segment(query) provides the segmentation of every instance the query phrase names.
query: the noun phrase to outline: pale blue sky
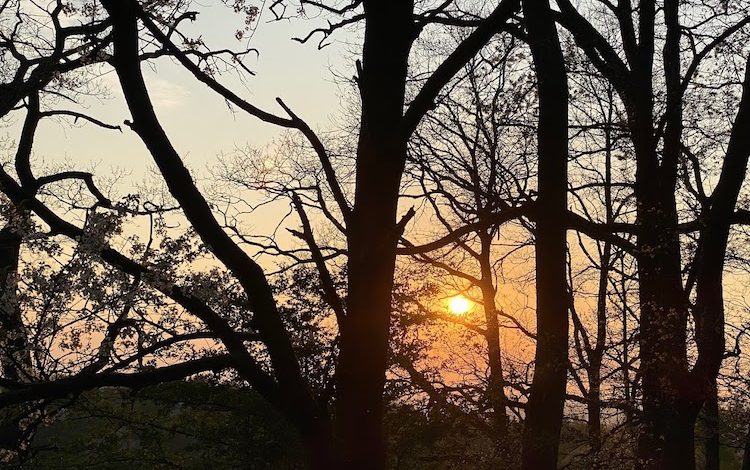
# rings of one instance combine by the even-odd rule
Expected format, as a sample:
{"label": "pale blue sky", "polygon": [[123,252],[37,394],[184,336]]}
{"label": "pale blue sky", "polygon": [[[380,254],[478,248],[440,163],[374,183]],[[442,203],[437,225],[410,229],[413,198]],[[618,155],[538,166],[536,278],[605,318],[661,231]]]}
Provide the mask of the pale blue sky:
{"label": "pale blue sky", "polygon": [[[245,63],[258,74],[242,83],[229,73],[221,76],[220,81],[256,105],[283,115],[275,100],[278,95],[298,114],[307,120],[315,128],[326,128],[339,110],[338,89],[330,68],[351,74],[354,65],[344,61],[346,46],[342,41],[348,38],[343,34],[338,36],[339,41],[319,51],[315,40],[303,45],[291,40],[319,24],[321,19],[267,23],[270,16],[265,11],[249,44],[260,51],[260,56],[250,55]],[[265,146],[280,131],[277,127],[264,124],[240,111],[232,114],[223,100],[166,58],[155,62],[155,70],[144,71],[160,120],[188,165],[199,174],[222,152],[230,151],[237,146]],[[140,181],[151,159],[134,133],[125,128],[123,133],[101,129],[91,125],[73,126],[49,120],[40,126],[35,145],[35,155],[43,158],[48,165],[56,166],[67,160],[84,170],[97,163],[98,174],[106,174],[110,168],[118,168],[130,173],[133,181]],[[185,29],[191,33],[200,34],[209,46],[238,48],[241,44],[232,36],[243,20],[218,2],[209,2],[212,6],[201,7],[197,22]],[[91,98],[84,101],[88,114],[116,125],[129,117],[112,71],[99,79],[111,85],[112,97],[103,101]],[[15,118],[16,123],[7,130],[12,140],[17,138],[18,125],[23,116],[19,113]]]}

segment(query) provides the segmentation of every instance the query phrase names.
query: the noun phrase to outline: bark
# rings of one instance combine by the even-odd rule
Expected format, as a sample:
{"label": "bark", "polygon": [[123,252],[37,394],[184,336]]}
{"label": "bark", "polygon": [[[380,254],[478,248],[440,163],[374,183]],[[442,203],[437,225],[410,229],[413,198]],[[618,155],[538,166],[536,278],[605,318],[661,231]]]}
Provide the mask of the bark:
{"label": "bark", "polygon": [[[696,416],[693,406],[680,404],[666,405],[664,401],[655,405],[651,402],[649,410],[644,407],[643,415],[648,414],[649,422],[647,423],[650,427],[639,435],[639,464],[641,468],[652,469],[677,470],[695,468],[695,452],[694,427]],[[659,436],[661,440],[656,442],[651,436]]]}
{"label": "bark", "polygon": [[396,221],[399,188],[406,158],[406,137],[396,124],[402,120],[409,51],[416,34],[412,19],[413,4],[408,1],[364,2],[366,18],[362,65],[359,82],[362,103],[360,137],[357,150],[355,200],[346,232],[349,252],[347,315],[340,329],[340,350],[337,368],[336,433],[340,468],[376,469],[385,467],[385,438],[382,427],[383,409],[382,396],[387,365],[391,301],[397,242],[402,232]]}
{"label": "bark", "polygon": [[[676,229],[677,219],[673,188],[664,185],[663,180],[652,178],[642,173],[637,177],[638,215],[641,225],[650,229],[642,231],[638,239],[639,252],[638,261],[641,319],[640,342],[641,371],[643,383],[643,405],[641,433],[639,439],[639,455],[645,468],[692,468],[692,446],[689,451],[684,445],[692,444],[693,439],[682,435],[692,433],[694,421],[687,419],[692,415],[694,419],[691,401],[683,396],[682,391],[688,382],[686,330],[688,313],[681,282],[679,242]],[[691,466],[670,467],[670,462],[686,464],[689,456]],[[675,439],[682,440],[681,447],[674,447]],[[690,429],[676,429],[685,426]]]}
{"label": "bark", "polygon": [[529,42],[538,79],[539,109],[538,142],[538,192],[536,222],[536,273],[537,341],[534,372],[522,440],[522,468],[527,469],[551,469],[556,467],[565,396],[567,369],[568,327],[568,296],[566,276],[566,223],[564,215],[567,209],[567,102],[568,98],[567,79],[561,47],[549,4],[546,0],[526,0],[522,3],[527,25]]}
{"label": "bark", "polygon": [[[19,260],[22,241],[22,235],[16,226],[23,219],[29,217],[28,208],[21,206],[15,215],[8,215],[8,223],[0,232],[0,333],[0,360],[5,378],[17,381],[29,381],[33,376],[31,354],[26,330],[17,297]],[[36,188],[36,182],[29,164],[35,135],[40,119],[40,105],[38,93],[31,93],[28,97],[27,112],[17,146],[15,157],[15,169],[21,184],[28,188]]]}
{"label": "bark", "polygon": [[[688,381],[687,338],[688,302],[682,285],[680,249],[675,191],[682,130],[682,104],[680,96],[678,3],[671,0],[664,4],[664,14],[667,31],[663,53],[667,103],[662,160],[660,165],[653,125],[653,37],[640,34],[649,46],[640,53],[641,59],[633,73],[639,86],[634,90],[634,107],[630,110],[631,130],[637,158],[636,182],[637,218],[642,230],[638,239],[638,266],[641,315],[640,342],[643,401],[642,425],[638,445],[639,458],[644,468],[694,468],[694,421],[697,413],[693,402],[683,394]],[[652,32],[654,23],[654,3],[649,1],[639,20]]]}
{"label": "bark", "polygon": [[705,470],[720,470],[720,418],[717,391],[715,385],[710,397],[704,404],[702,417],[703,425],[704,452]]}

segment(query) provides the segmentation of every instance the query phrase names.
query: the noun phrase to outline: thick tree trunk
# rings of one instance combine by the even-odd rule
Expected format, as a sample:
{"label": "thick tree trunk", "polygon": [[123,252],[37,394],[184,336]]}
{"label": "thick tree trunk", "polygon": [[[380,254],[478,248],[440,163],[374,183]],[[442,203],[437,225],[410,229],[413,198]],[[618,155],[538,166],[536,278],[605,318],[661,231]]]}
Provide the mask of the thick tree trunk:
{"label": "thick tree trunk", "polygon": [[649,427],[643,430],[639,436],[638,448],[639,454],[639,468],[658,470],[678,470],[695,468],[695,456],[694,427],[696,416],[693,406],[673,403],[669,404],[662,402],[654,406],[652,402],[644,406],[644,416],[648,415],[648,421],[641,425]]}
{"label": "thick tree trunk", "polygon": [[[339,467],[344,468],[380,469],[385,466],[385,439],[382,428],[383,410],[382,396],[387,365],[391,294],[395,261],[395,242],[387,242],[382,235],[394,230],[393,218],[378,217],[371,213],[367,218],[353,214],[349,228],[349,288],[346,320],[341,327],[339,360],[336,373],[337,386],[336,419],[337,444],[339,448]],[[373,230],[370,223],[386,228],[383,232]]]}
{"label": "thick tree trunk", "polygon": [[340,328],[340,350],[337,371],[336,432],[340,468],[363,469],[379,469],[385,466],[385,439],[382,428],[383,410],[382,396],[387,366],[391,302],[397,243],[402,230],[396,220],[400,181],[406,160],[406,136],[398,124],[402,120],[408,59],[415,32],[412,16],[413,5],[410,1],[364,2],[366,19],[362,66],[359,81],[362,103],[360,135],[357,152],[357,168],[354,207],[347,224],[348,270],[347,316]]}
{"label": "thick tree trunk", "polygon": [[316,432],[313,428],[310,432],[303,434],[302,439],[305,450],[307,465],[311,470],[329,470],[333,467],[336,457],[332,438],[333,434],[332,430],[328,424],[322,426]]}
{"label": "thick tree trunk", "polygon": [[537,340],[534,372],[522,440],[522,467],[528,470],[556,469],[565,398],[568,343],[568,295],[566,275],[566,233],[565,216],[567,209],[567,97],[567,77],[556,27],[548,2],[544,0],[524,0],[523,9],[526,18],[529,41],[538,80],[539,109],[538,146],[538,193],[536,223],[536,262]]}
{"label": "thick tree trunk", "polygon": [[[682,288],[680,253],[673,179],[655,178],[647,162],[656,162],[655,150],[651,148],[652,158],[637,157],[639,163],[636,186],[639,223],[644,228],[638,238],[641,317],[640,339],[641,371],[643,382],[643,412],[638,454],[645,468],[694,468],[694,428],[698,411],[706,399],[711,398],[724,352],[724,312],[722,284],[724,263],[732,214],[744,179],[750,151],[750,138],[745,130],[750,124],[750,67],[747,67],[743,84],[744,90],[724,161],[720,178],[711,197],[711,206],[706,212],[695,261],[696,277],[696,299],[694,311],[698,356],[692,371],[687,370],[687,297]],[[650,140],[650,135],[635,138],[636,151],[647,146],[638,144]],[[671,152],[677,152],[676,145],[672,145]]]}
{"label": "thick tree trunk", "polygon": [[705,470],[720,470],[720,421],[718,399],[716,386],[714,382],[714,387],[708,400],[704,403],[702,417],[704,445],[703,443],[704,452]]}
{"label": "thick tree trunk", "polygon": [[[750,59],[747,60],[743,84],[743,91],[719,180],[711,196],[711,207],[701,234],[696,263],[696,341],[699,353],[693,373],[699,392],[708,392],[706,407],[707,415],[712,421],[709,426],[712,431],[706,444],[706,468],[719,468],[719,414],[716,381],[725,349],[724,332],[723,271],[732,216],[745,178],[750,152],[750,136],[747,132],[750,122]],[[743,467],[750,464],[746,459],[743,463]]]}
{"label": "thick tree trunk", "polygon": [[[639,275],[641,319],[640,336],[640,349],[643,396],[643,407],[638,448],[639,461],[644,468],[662,469],[675,468],[685,469],[694,468],[694,430],[695,418],[694,403],[683,396],[689,384],[687,360],[687,310],[682,290],[679,255],[679,244],[677,240],[675,206],[652,197],[647,204],[641,197],[639,216],[642,226],[651,229],[642,231],[639,241],[638,271]],[[656,183],[653,190],[659,191]]]}
{"label": "thick tree trunk", "polygon": [[[636,257],[638,263],[639,297],[641,318],[639,339],[643,396],[643,408],[638,446],[639,459],[644,468],[693,468],[689,467],[672,467],[673,462],[694,462],[694,450],[683,447],[678,455],[671,455],[677,441],[682,446],[693,443],[694,414],[686,411],[691,405],[683,397],[683,392],[689,381],[687,358],[687,336],[688,303],[683,289],[675,189],[674,169],[666,167],[667,162],[675,160],[674,152],[679,152],[679,140],[675,149],[674,140],[679,138],[673,134],[680,128],[677,124],[669,125],[671,139],[665,139],[664,155],[660,166],[652,127],[653,99],[651,93],[651,73],[643,71],[635,76],[641,85],[636,93],[631,121],[631,134],[635,149],[637,162],[635,187],[638,223],[643,228],[638,237]],[[686,419],[692,415],[693,420]]]}

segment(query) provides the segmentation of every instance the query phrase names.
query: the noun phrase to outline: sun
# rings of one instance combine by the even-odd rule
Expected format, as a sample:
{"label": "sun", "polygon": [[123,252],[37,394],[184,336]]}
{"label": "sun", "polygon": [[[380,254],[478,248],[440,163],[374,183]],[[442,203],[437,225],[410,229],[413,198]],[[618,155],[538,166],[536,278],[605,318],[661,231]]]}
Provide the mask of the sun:
{"label": "sun", "polygon": [[466,313],[470,310],[472,306],[472,302],[464,296],[460,295],[452,296],[448,301],[448,308],[450,312],[455,315],[462,315]]}

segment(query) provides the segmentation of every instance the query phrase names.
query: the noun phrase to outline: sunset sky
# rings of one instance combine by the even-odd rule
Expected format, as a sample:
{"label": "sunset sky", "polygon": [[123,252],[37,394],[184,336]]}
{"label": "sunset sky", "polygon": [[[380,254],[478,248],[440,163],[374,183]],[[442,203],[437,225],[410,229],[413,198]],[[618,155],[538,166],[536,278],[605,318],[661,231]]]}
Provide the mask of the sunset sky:
{"label": "sunset sky", "polygon": [[261,0],[6,0],[0,8],[0,468],[215,468],[406,469],[501,468],[529,470],[750,468],[750,243],[747,171],[750,149],[750,0],[549,0]]}
{"label": "sunset sky", "polygon": [[[316,39],[304,45],[290,39],[304,33],[318,21],[270,22],[271,17],[267,10],[258,22],[256,31],[248,43],[260,52],[259,56],[249,55],[245,63],[256,75],[242,84],[232,72],[221,75],[220,81],[254,104],[283,116],[275,98],[280,97],[315,128],[325,128],[339,110],[336,106],[339,100],[332,70],[351,74],[352,65],[346,61],[345,45],[337,40],[347,38],[340,33],[332,44],[318,52]],[[279,128],[264,124],[242,112],[233,114],[221,99],[168,59],[160,59],[153,71],[144,66],[144,72],[157,113],[173,142],[188,165],[198,175],[223,152],[231,152],[235,147],[247,145],[261,147],[271,142]],[[108,174],[112,168],[130,173],[131,182],[139,182],[151,160],[137,136],[127,128],[121,133],[105,130],[88,124],[72,126],[70,119],[61,123],[48,118],[42,122],[35,143],[35,155],[53,167],[68,161],[78,169],[89,169],[96,163],[99,174]],[[241,18],[226,7],[214,5],[202,7],[197,21],[185,30],[201,35],[210,47],[239,49],[245,42],[234,39],[234,33],[241,25]],[[129,117],[112,69],[102,68],[104,75],[97,81],[111,89],[110,97],[91,96],[82,98],[81,108],[96,118],[112,124],[120,124]],[[16,138],[23,112],[18,112],[11,120],[11,127],[5,130],[12,140]],[[124,182],[118,190],[126,194],[129,184]],[[60,108],[77,109],[69,103],[60,103]]]}

